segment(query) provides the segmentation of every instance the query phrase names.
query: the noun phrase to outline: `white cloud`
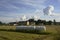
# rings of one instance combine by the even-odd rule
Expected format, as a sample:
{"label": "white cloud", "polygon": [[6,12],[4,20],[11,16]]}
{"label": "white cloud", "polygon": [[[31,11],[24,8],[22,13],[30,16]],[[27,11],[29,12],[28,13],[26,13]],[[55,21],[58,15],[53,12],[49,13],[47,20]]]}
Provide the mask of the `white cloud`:
{"label": "white cloud", "polygon": [[44,15],[52,15],[54,10],[54,6],[50,5],[49,6],[44,9],[43,8]]}
{"label": "white cloud", "polygon": [[17,21],[16,20],[15,18],[4,17],[0,17],[0,21],[5,22],[5,23]]}
{"label": "white cloud", "polygon": [[[7,12],[6,16],[0,16],[0,18],[1,20],[0,21],[5,22],[5,23],[8,23],[8,22],[21,21],[26,19],[27,20],[30,19],[32,16],[34,16],[34,19],[39,19],[40,18],[40,10],[36,10],[33,13],[13,13],[13,12],[11,12],[9,13]],[[25,16],[23,16],[24,14]],[[21,18],[23,19],[21,20]],[[4,13],[2,12],[2,13]],[[11,13],[11,14],[10,13]],[[27,19],[26,18],[27,18]]]}
{"label": "white cloud", "polygon": [[25,21],[27,20],[26,15],[23,15],[20,19],[20,20]]}
{"label": "white cloud", "polygon": [[54,6],[53,5],[49,5],[49,6],[43,9],[44,15],[56,16],[60,16],[60,14],[58,13],[54,13]]}
{"label": "white cloud", "polygon": [[[0,17],[0,21],[5,22],[5,23],[8,23],[8,22],[21,21],[21,18],[24,14],[26,17],[24,17],[24,20],[25,18],[29,19],[34,16],[34,19],[53,20],[53,19],[56,19],[57,21],[60,21],[59,19],[60,19],[60,16],[44,16],[43,13],[41,12],[41,10],[35,10],[33,13],[21,13],[21,14],[17,14],[16,12],[15,15],[14,15],[14,13],[11,14],[9,14],[9,16],[4,17],[2,16],[2,17]],[[56,13],[56,14],[59,14],[59,13]],[[8,15],[8,14],[7,14]],[[14,16],[13,15],[14,15]],[[18,16],[18,17],[17,17]]]}

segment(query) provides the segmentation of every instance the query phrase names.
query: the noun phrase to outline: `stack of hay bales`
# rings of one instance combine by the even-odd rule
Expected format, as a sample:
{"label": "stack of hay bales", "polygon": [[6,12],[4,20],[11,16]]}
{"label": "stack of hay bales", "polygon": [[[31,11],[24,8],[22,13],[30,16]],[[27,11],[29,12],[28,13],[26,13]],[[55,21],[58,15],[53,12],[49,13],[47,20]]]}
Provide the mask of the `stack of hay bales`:
{"label": "stack of hay bales", "polygon": [[16,30],[25,30],[30,31],[28,30],[33,30],[36,31],[34,30],[41,31],[46,31],[46,27],[44,26],[16,26]]}

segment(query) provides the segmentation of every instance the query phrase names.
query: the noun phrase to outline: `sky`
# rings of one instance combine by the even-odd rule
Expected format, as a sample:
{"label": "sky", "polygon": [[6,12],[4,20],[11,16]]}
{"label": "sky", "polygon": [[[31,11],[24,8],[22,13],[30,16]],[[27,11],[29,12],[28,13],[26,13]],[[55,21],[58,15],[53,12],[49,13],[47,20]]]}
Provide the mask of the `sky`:
{"label": "sky", "polygon": [[[58,22],[60,22],[60,0],[0,0],[0,21],[7,23],[9,22],[20,21],[22,16],[25,15],[27,18],[28,19],[34,16],[35,16],[39,19],[48,20],[54,20],[54,19]],[[59,15],[56,16],[52,16],[44,15],[43,9],[47,7],[48,6],[50,5],[53,5],[54,7],[54,13]]]}

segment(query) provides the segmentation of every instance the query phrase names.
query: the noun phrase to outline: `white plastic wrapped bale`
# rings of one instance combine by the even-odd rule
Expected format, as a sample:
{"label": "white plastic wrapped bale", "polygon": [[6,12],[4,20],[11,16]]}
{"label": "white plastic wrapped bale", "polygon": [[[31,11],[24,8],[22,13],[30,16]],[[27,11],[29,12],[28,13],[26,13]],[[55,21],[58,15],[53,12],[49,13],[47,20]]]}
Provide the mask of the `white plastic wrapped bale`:
{"label": "white plastic wrapped bale", "polygon": [[37,25],[36,30],[45,31],[46,31],[46,27],[44,26],[38,26]]}
{"label": "white plastic wrapped bale", "polygon": [[34,30],[36,29],[32,26],[16,26],[16,30]]}
{"label": "white plastic wrapped bale", "polygon": [[16,30],[21,30],[26,29],[26,26],[16,26]]}
{"label": "white plastic wrapped bale", "polygon": [[26,26],[26,30],[34,30],[36,29],[32,26]]}
{"label": "white plastic wrapped bale", "polygon": [[16,30],[36,30],[40,31],[38,30],[43,31],[41,30],[46,31],[46,27],[44,26],[16,26]]}

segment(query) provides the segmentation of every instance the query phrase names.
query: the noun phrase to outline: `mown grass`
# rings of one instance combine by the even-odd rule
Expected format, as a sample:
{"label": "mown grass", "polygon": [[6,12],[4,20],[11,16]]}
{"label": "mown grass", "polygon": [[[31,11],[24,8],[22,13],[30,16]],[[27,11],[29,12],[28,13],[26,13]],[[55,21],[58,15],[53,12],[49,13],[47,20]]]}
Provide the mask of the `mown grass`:
{"label": "mown grass", "polygon": [[[57,32],[56,28],[59,29],[60,29],[60,26],[59,25],[55,26],[57,25],[46,25],[47,29],[46,33],[41,33],[39,34],[26,32],[20,32],[22,31],[18,32],[20,31],[17,32],[15,29],[17,28],[14,26],[0,26],[0,40],[53,40],[57,37],[54,36],[56,35],[58,31]],[[49,33],[51,34],[46,34]]]}

